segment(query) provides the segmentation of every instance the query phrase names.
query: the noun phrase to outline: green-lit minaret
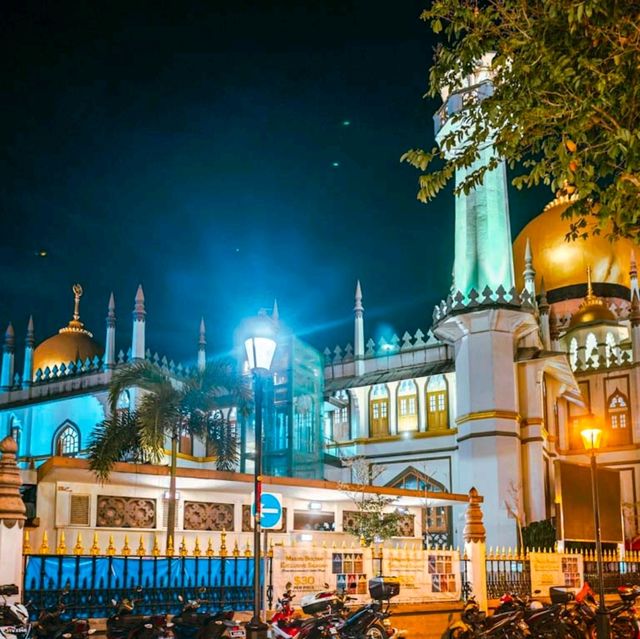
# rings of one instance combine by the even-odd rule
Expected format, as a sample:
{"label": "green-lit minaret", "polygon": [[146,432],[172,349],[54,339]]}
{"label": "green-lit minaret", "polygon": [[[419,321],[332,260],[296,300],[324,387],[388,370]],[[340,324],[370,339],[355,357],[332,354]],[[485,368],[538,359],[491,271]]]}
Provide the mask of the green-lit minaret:
{"label": "green-lit minaret", "polygon": [[[508,291],[515,285],[508,203],[506,167],[503,160],[496,168],[485,174],[483,184],[469,193],[455,196],[455,258],[453,274],[456,290],[467,296],[473,288],[480,294],[487,286],[494,292],[501,285]],[[465,79],[460,89],[452,93],[443,93],[444,105],[436,117],[436,140],[440,145],[443,138],[460,127],[460,122],[454,124],[452,116],[462,111],[469,98],[479,101],[493,93],[489,68],[490,56],[482,61],[475,74]],[[466,169],[456,171],[456,186],[466,179],[468,175],[479,168],[488,164],[495,154],[493,146],[489,143],[481,152],[478,161]],[[447,152],[454,156],[464,144],[464,138],[459,145]]]}

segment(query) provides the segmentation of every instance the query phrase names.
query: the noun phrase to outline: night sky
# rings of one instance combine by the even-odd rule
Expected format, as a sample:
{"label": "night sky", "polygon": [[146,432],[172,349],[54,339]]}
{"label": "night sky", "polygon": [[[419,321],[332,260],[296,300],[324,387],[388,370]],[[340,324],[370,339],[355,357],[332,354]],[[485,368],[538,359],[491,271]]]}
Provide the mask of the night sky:
{"label": "night sky", "polygon": [[[2,245],[0,322],[14,321],[20,352],[28,315],[33,312],[38,342],[71,319],[73,281],[81,282],[85,290],[80,316],[102,343],[108,293],[114,290],[118,320],[117,348],[128,348],[134,293],[141,281],[147,300],[147,346],[179,361],[194,360],[200,315],[207,321],[209,353],[230,348],[233,330],[241,319],[278,299],[282,319],[317,348],[352,342],[353,291],[357,277],[363,282],[366,337],[428,329],[434,304],[448,293],[453,256],[453,201],[450,191],[426,207],[415,200],[418,172],[398,159],[407,148],[432,144],[432,114],[438,104],[424,99],[433,46],[428,27],[417,18],[426,0],[378,1],[282,1],[78,2],[21,0],[3,3],[0,39],[3,86],[0,105]],[[513,236],[545,204],[546,193],[516,194],[511,201]]]}

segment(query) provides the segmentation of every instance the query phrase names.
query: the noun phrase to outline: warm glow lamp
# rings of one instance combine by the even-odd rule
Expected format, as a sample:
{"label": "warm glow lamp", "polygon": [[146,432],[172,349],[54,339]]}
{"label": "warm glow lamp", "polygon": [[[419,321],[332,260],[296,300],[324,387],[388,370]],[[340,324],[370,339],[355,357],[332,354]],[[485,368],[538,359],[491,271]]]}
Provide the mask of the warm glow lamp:
{"label": "warm glow lamp", "polygon": [[250,336],[244,341],[249,369],[253,371],[258,370],[270,370],[276,348],[276,341],[270,337]]}
{"label": "warm glow lamp", "polygon": [[600,447],[601,442],[602,438],[602,430],[598,428],[588,428],[581,431],[581,435],[584,445],[585,449],[589,451],[597,451]]}

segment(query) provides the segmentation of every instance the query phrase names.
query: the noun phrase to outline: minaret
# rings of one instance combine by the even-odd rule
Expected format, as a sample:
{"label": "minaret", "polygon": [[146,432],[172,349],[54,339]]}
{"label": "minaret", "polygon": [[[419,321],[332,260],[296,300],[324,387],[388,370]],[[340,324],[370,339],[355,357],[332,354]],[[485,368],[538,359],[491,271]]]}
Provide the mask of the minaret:
{"label": "minaret", "polygon": [[[455,244],[454,281],[457,289],[466,297],[473,288],[480,294],[487,286],[494,292],[501,284],[508,292],[514,285],[513,254],[508,207],[506,166],[504,160],[498,160],[497,166],[484,174],[483,184],[468,193],[461,193],[455,196]],[[442,110],[448,113],[446,121],[436,117],[436,141],[442,146],[445,141],[450,142],[453,136],[459,135],[462,122],[454,122],[456,114],[461,111],[465,94],[479,101],[490,92],[492,74],[490,66],[493,55],[489,54],[482,58],[475,73],[463,80],[460,87],[454,87],[452,95],[447,91],[441,92],[445,105]],[[479,158],[469,167],[456,170],[456,187],[470,175],[495,160],[495,151],[490,140],[479,152]],[[455,137],[454,145],[445,149],[446,156],[451,157],[461,152],[466,143],[464,138]]]}
{"label": "minaret", "polygon": [[546,350],[551,350],[551,343],[550,320],[549,313],[550,307],[546,295],[546,291],[544,283],[544,278],[541,278],[541,285],[540,298],[538,306],[540,317],[540,324],[542,341]]}
{"label": "minaret", "polygon": [[527,237],[525,251],[525,265],[523,273],[524,283],[525,288],[531,296],[532,303],[534,303],[536,294],[535,287],[535,270],[533,267],[533,260],[529,238]]}
{"label": "minaret", "polygon": [[634,291],[632,295],[630,314],[629,317],[631,325],[632,356],[634,364],[640,361],[640,298],[638,292]]}
{"label": "minaret", "polygon": [[204,371],[206,366],[206,335],[204,318],[201,318],[199,329],[198,353],[197,360],[197,367],[200,372]]}
{"label": "minaret", "polygon": [[135,302],[133,314],[133,330],[132,337],[131,356],[133,360],[145,358],[145,317],[146,317],[144,293],[141,285],[139,285],[135,298]]}
{"label": "minaret", "polygon": [[[522,460],[526,458],[529,469],[535,458],[536,469],[543,467],[541,424],[528,427],[526,436],[534,445],[525,449],[521,443],[523,436],[520,420],[519,379],[513,356],[523,337],[540,332],[535,314],[519,307],[516,299],[511,308],[498,303],[467,304],[473,289],[481,297],[485,288],[495,293],[501,287],[508,292],[514,288],[514,270],[507,193],[506,163],[497,157],[497,166],[485,173],[483,182],[467,193],[461,193],[455,197],[455,248],[454,279],[456,287],[463,297],[456,311],[439,317],[433,327],[434,334],[454,348],[456,384],[456,420],[448,426],[457,429],[456,440],[459,451],[458,473],[454,480],[454,491],[467,492],[473,485],[484,498],[487,537],[494,545],[515,547],[517,543],[515,523],[507,514],[504,504],[509,498],[509,486],[522,486]],[[463,120],[458,120],[463,105],[476,103],[492,93],[491,56],[484,56],[476,70],[449,93],[443,92],[445,120],[436,116],[436,139],[449,157],[462,152],[466,144]],[[496,153],[490,137],[473,165],[456,170],[456,185],[460,184],[469,174],[496,163]],[[537,474],[525,484],[524,501],[528,511],[538,512],[544,505],[544,485]]]}
{"label": "minaret", "polygon": [[357,281],[355,293],[354,318],[354,349],[355,375],[362,375],[364,372],[364,355],[365,351],[364,338],[364,316],[363,318],[364,309],[362,303],[362,292],[360,282],[358,279]]}
{"label": "minaret", "polygon": [[552,307],[549,314],[550,334],[550,338],[551,350],[559,353],[562,349],[560,343],[560,329],[558,321]]}
{"label": "minaret", "polygon": [[105,344],[104,365],[106,369],[111,369],[115,367],[116,360],[115,359],[115,336],[116,326],[115,305],[114,294],[111,292],[108,303],[108,311],[106,319],[106,337]]}
{"label": "minaret", "polygon": [[32,316],[30,316],[28,323],[25,342],[24,363],[23,369],[22,384],[23,387],[27,387],[31,386],[33,377],[33,354],[35,343],[34,325]]}
{"label": "minaret", "polygon": [[15,349],[15,336],[14,329],[11,323],[9,323],[5,333],[5,337],[3,349],[2,363],[2,367],[0,375],[0,390],[7,391],[11,389],[13,385]]}
{"label": "minaret", "polygon": [[274,322],[279,322],[279,308],[278,306],[277,299],[274,299],[274,303],[273,305],[271,317]]}
{"label": "minaret", "polygon": [[630,266],[630,270],[629,274],[630,278],[631,297],[632,299],[635,291],[640,297],[640,292],[638,284],[638,275],[635,255],[635,251],[631,250]]}

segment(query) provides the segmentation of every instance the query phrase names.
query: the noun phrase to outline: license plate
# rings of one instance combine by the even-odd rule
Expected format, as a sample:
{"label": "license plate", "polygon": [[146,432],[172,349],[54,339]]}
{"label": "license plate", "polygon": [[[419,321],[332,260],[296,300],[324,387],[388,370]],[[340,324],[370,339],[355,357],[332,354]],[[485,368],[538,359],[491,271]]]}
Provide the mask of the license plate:
{"label": "license plate", "polygon": [[231,630],[233,631],[229,631],[229,637],[236,639],[245,637],[245,631],[243,630]]}

